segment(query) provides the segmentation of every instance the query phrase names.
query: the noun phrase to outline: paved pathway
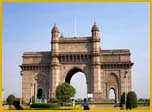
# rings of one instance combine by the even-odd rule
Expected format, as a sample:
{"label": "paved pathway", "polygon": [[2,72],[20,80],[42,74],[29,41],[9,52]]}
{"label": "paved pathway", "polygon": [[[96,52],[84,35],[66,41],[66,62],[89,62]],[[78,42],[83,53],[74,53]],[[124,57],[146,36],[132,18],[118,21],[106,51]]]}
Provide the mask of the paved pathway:
{"label": "paved pathway", "polygon": [[[120,110],[120,108],[118,107],[107,107],[99,106],[91,105],[90,108],[92,110]],[[151,108],[149,107],[138,107],[133,110],[149,110]]]}

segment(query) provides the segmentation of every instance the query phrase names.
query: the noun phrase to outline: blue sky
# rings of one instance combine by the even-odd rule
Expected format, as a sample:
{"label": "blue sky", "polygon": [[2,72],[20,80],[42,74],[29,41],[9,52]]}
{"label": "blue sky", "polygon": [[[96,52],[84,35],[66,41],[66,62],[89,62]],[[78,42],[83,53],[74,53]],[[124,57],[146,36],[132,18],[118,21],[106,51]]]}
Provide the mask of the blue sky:
{"label": "blue sky", "polygon": [[[16,96],[20,96],[20,69],[18,65],[21,65],[22,61],[22,57],[23,52],[28,51],[50,51],[51,47],[50,44],[51,38],[51,34],[50,34],[52,26],[53,26],[55,22],[58,26],[61,33],[66,36],[74,36],[74,19],[76,16],[76,23],[77,29],[76,36],[91,36],[91,28],[95,20],[98,25],[100,29],[101,41],[101,45],[100,45],[102,49],[122,49],[129,48],[132,54],[131,59],[134,63],[132,70],[132,82],[133,88],[137,93],[138,97],[149,98],[150,88],[150,81],[149,77],[150,73],[150,40],[150,34],[149,23],[150,25],[149,4],[147,3],[130,3],[3,3],[2,7],[3,21],[3,28],[2,32],[3,40],[3,64],[3,79],[4,97],[12,93],[16,95]],[[81,75],[73,84],[78,82],[77,81],[82,79]],[[81,94],[77,96],[82,96]]]}

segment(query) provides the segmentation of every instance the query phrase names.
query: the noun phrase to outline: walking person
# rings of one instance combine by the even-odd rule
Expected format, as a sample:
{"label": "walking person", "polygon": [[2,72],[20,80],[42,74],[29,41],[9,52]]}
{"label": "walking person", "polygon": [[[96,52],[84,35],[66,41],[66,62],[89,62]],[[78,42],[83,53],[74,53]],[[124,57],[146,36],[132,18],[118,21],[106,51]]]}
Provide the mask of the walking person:
{"label": "walking person", "polygon": [[87,99],[85,98],[84,97],[83,104],[83,110],[90,110]]}

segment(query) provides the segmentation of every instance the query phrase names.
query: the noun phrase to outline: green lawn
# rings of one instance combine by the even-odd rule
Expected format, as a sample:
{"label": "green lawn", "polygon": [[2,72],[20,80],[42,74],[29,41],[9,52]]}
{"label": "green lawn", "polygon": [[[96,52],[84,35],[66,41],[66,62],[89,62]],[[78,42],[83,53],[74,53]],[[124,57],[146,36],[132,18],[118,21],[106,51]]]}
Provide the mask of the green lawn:
{"label": "green lawn", "polygon": [[75,107],[71,106],[61,106],[54,104],[34,104],[34,106],[32,107],[23,105],[21,106],[25,109],[23,110],[78,110],[80,107],[80,105],[76,105]]}
{"label": "green lawn", "polygon": [[[29,106],[22,105],[22,107],[26,110],[79,110],[81,108],[81,104],[76,104],[76,106],[74,108],[70,105],[64,106],[60,106],[57,104],[51,103],[53,104],[47,103],[49,104],[45,104],[41,103],[43,104],[34,104],[34,106],[30,108]],[[89,106],[102,107],[114,107],[114,104],[110,103],[105,104],[107,103],[98,103],[94,104],[92,103],[88,105],[91,105]],[[144,104],[140,104],[139,102],[138,107],[144,107]]]}

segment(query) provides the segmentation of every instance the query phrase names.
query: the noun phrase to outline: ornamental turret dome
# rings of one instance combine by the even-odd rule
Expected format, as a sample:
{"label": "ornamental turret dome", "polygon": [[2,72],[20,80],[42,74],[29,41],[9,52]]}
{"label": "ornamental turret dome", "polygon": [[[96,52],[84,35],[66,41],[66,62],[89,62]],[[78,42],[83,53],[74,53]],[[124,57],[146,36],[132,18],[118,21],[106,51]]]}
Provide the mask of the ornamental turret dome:
{"label": "ornamental turret dome", "polygon": [[58,32],[59,34],[59,30],[56,24],[53,26],[51,33],[52,32],[53,33],[54,32]]}
{"label": "ornamental turret dome", "polygon": [[90,31],[99,31],[99,28],[96,24],[95,22],[93,26],[92,25],[92,30]]}

